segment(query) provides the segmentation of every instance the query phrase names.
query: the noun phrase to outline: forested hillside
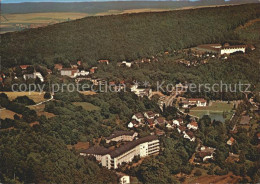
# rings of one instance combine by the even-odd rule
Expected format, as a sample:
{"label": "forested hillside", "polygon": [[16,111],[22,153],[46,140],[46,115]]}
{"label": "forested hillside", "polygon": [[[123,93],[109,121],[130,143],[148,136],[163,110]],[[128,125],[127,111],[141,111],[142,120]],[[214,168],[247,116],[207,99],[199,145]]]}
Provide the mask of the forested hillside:
{"label": "forested hillside", "polygon": [[19,64],[25,64],[38,63],[50,65],[59,60],[73,60],[80,59],[84,62],[96,62],[96,60],[104,58],[116,61],[128,59],[129,60],[144,57],[149,57],[162,51],[176,49],[185,48],[204,43],[209,43],[224,42],[236,37],[233,31],[237,26],[243,24],[249,20],[260,16],[260,4],[250,4],[246,5],[230,6],[225,7],[211,8],[154,13],[126,14],[122,15],[98,17],[90,17],[78,20],[54,25],[43,28],[32,29],[14,33],[8,33],[1,36],[1,45],[2,67],[7,68]]}

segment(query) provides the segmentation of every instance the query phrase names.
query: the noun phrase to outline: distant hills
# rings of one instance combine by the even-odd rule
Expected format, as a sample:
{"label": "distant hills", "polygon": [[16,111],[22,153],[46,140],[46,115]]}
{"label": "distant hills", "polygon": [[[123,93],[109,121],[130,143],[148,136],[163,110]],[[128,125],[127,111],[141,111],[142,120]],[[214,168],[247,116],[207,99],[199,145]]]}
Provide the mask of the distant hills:
{"label": "distant hills", "polygon": [[2,34],[0,50],[2,62],[2,69],[21,64],[32,64],[36,63],[49,66],[60,61],[75,61],[80,58],[82,62],[95,63],[99,59],[107,59],[114,61],[131,60],[144,57],[148,57],[163,51],[169,50],[186,48],[205,43],[222,43],[229,40],[238,38],[234,33],[234,29],[252,19],[260,18],[260,3],[256,4],[251,4],[231,6],[226,6],[214,8],[204,8],[154,13],[145,13],[87,17],[82,19],[56,24],[41,28],[24,30],[25,31]]}
{"label": "distant hills", "polygon": [[52,2],[30,3],[14,3],[4,4],[6,3],[1,4],[1,13],[4,14],[17,13],[21,14],[26,13],[33,13],[56,12],[80,12],[84,13],[93,14],[110,11],[111,10],[116,10],[121,11],[135,9],[172,9],[188,7],[199,6],[221,5],[230,4],[253,3],[260,2],[257,0],[232,0],[228,1],[222,0],[211,0],[189,1],[146,1],[125,1],[103,2],[95,2],[61,3]]}

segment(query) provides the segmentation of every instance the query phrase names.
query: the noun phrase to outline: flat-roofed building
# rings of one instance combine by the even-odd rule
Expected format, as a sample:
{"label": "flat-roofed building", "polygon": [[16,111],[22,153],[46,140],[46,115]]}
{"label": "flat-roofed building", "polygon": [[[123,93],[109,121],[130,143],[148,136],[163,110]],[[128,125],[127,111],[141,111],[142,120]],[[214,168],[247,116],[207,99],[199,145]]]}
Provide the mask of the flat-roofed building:
{"label": "flat-roofed building", "polygon": [[96,157],[97,160],[101,162],[101,165],[108,168],[109,169],[116,169],[121,165],[124,163],[128,163],[132,161],[136,155],[137,156],[144,157],[152,155],[158,153],[160,149],[158,137],[154,135],[150,135],[152,136],[147,136],[127,143],[114,150],[110,150],[105,148],[98,147],[90,148],[86,150],[81,152],[80,155],[84,156],[88,156],[92,155]]}
{"label": "flat-roofed building", "polygon": [[137,132],[129,131],[114,131],[110,136],[105,138],[106,142],[106,143],[110,143],[112,141],[118,142],[121,141],[133,141],[135,138],[136,136],[137,138],[138,134]]}

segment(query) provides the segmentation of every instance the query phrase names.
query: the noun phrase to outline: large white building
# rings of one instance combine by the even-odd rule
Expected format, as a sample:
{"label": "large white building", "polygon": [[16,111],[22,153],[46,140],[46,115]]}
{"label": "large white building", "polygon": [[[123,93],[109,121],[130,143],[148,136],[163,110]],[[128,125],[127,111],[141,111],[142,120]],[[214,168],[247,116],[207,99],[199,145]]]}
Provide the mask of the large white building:
{"label": "large white building", "polygon": [[231,46],[227,43],[226,42],[223,46],[220,44],[206,44],[200,45],[196,47],[196,50],[209,53],[213,53],[222,55],[226,54],[228,55],[237,52],[241,52],[245,53],[246,51],[247,46],[245,45],[233,45]]}
{"label": "large white building", "polygon": [[228,55],[232,53],[238,52],[242,52],[245,53],[246,51],[246,45],[235,45],[233,46],[225,46],[221,48],[220,53],[221,55],[228,54]]}
{"label": "large white building", "polygon": [[90,149],[81,152],[80,155],[87,156],[87,155],[91,155],[95,156],[98,161],[101,161],[101,165],[108,168],[109,169],[116,169],[123,163],[127,163],[131,162],[134,158],[136,156],[145,157],[159,152],[160,148],[159,145],[159,141],[157,137],[158,136],[151,135],[153,136],[149,136],[138,139],[134,141],[132,141],[114,150],[110,151],[107,149],[102,149],[100,152],[90,148]]}

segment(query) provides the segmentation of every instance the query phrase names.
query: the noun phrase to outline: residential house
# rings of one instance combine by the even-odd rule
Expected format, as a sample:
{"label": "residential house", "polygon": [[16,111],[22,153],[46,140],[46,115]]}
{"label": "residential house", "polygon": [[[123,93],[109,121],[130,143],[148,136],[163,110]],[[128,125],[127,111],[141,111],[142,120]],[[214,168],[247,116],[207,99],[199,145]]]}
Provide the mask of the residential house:
{"label": "residential house", "polygon": [[74,68],[63,68],[59,71],[61,71],[61,75],[63,76],[67,76],[73,78],[75,78],[76,77],[78,72],[79,72],[79,70]]}
{"label": "residential house", "polygon": [[47,73],[50,74],[53,72],[49,69],[47,69]]}
{"label": "residential house", "polygon": [[175,123],[174,125],[172,121],[168,121],[166,124],[166,128],[171,129],[175,128],[176,127]]}
{"label": "residential house", "polygon": [[231,146],[235,143],[235,139],[233,137],[229,137],[231,138],[227,141],[227,144]]}
{"label": "residential house", "polygon": [[186,127],[184,126],[178,126],[177,130],[178,130],[179,133],[182,133],[186,131]]}
{"label": "residential house", "polygon": [[152,111],[148,111],[144,113],[144,117],[146,117],[148,119],[153,119],[157,117],[159,117],[159,113],[155,113]]}
{"label": "residential house", "polygon": [[77,61],[77,65],[79,66],[83,64],[82,63],[81,61]]}
{"label": "residential house", "polygon": [[63,67],[63,65],[61,64],[55,64],[54,67],[54,69],[56,69],[60,71]]}
{"label": "residential house", "polygon": [[154,122],[156,123],[154,124],[165,125],[166,123],[166,121],[164,117],[157,117]]}
{"label": "residential house", "polygon": [[26,70],[29,66],[33,66],[31,65],[20,65],[20,67],[22,70]]}
{"label": "residential house", "polygon": [[34,79],[39,78],[41,82],[44,82],[44,79],[40,72],[34,72],[31,74],[24,74],[23,76],[24,80],[27,80],[31,78]]}
{"label": "residential house", "polygon": [[117,142],[122,141],[133,141],[138,135],[138,133],[130,131],[114,131],[110,136],[105,138],[107,144],[108,143],[109,143],[113,141]]}
{"label": "residential house", "polygon": [[214,154],[216,149],[214,148],[203,146],[200,148],[199,148],[195,155],[195,160],[200,162],[204,162],[210,160],[214,158]]}
{"label": "residential house", "polygon": [[123,62],[119,63],[119,66],[125,66],[130,68],[131,67],[133,62],[121,61]]}
{"label": "residential house", "polygon": [[133,127],[137,128],[142,125],[142,124],[135,120],[133,120],[128,123],[128,128],[133,128]]}
{"label": "residential house", "polygon": [[127,174],[117,172],[116,175],[117,173],[119,184],[130,184],[130,176],[126,175]]}
{"label": "residential house", "polygon": [[188,130],[189,129],[196,130],[198,129],[198,123],[195,121],[193,121],[187,125]]}
{"label": "residential house", "polygon": [[146,119],[146,123],[150,128],[154,128],[155,126],[155,124],[154,119]]}
{"label": "residential house", "polygon": [[140,123],[144,121],[144,117],[142,113],[137,113],[133,115],[132,118],[134,120],[138,121]]}
{"label": "residential house", "polygon": [[189,104],[191,105],[195,105],[199,107],[203,107],[207,106],[207,101],[205,99],[201,98],[190,98],[192,99],[188,99]]}
{"label": "residential house", "polygon": [[176,119],[178,120],[173,120],[173,124],[177,126],[180,126],[183,122],[183,120],[181,119]]}
{"label": "residential house", "polygon": [[188,139],[193,142],[194,142],[196,138],[195,137],[193,132],[189,131],[183,131],[184,138]]}
{"label": "residential house", "polygon": [[103,63],[108,65],[109,64],[109,60],[99,60],[98,63]]}
{"label": "residential house", "polygon": [[239,156],[240,155],[229,152],[229,156],[227,157],[226,162],[233,163],[235,162],[239,162]]}

